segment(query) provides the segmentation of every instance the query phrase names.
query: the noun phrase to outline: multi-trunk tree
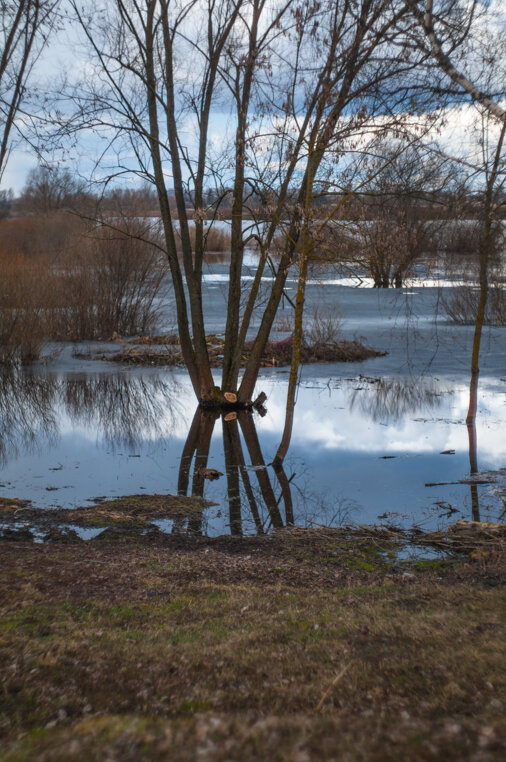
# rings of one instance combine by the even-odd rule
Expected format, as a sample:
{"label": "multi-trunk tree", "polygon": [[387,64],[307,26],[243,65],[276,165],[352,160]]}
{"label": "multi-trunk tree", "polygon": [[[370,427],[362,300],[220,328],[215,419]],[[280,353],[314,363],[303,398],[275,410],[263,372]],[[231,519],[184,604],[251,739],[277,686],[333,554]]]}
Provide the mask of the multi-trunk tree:
{"label": "multi-trunk tree", "polygon": [[[182,352],[198,401],[205,406],[221,406],[226,394],[243,406],[252,398],[262,358],[290,270],[305,260],[300,256],[303,234],[314,198],[320,196],[335,171],[351,164],[356,136],[394,125],[413,107],[416,56],[401,26],[407,9],[401,0],[335,0],[269,3],[263,0],[113,0],[98,4],[71,3],[87,42],[87,79],[76,84],[72,100],[78,107],[72,120],[60,119],[61,130],[91,129],[116,148],[116,165],[107,176],[134,174],[152,183],[157,193],[163,233],[163,244],[171,272]],[[221,388],[217,387],[208,357],[202,287],[208,225],[218,217],[225,202],[231,210],[231,250]],[[245,246],[254,244],[259,254],[257,271],[247,286],[242,276]],[[275,239],[280,249],[277,258],[270,257]]]}

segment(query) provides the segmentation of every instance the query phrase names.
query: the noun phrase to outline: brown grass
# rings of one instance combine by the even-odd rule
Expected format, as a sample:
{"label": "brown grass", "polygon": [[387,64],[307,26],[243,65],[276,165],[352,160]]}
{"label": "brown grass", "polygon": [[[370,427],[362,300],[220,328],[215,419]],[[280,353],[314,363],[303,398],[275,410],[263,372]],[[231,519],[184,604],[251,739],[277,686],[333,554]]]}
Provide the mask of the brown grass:
{"label": "brown grass", "polygon": [[[364,345],[358,340],[349,341],[342,339],[329,342],[320,340],[312,341],[310,336],[306,336],[301,347],[300,357],[301,363],[305,364],[323,362],[354,362],[361,361],[384,354]],[[262,358],[262,367],[290,366],[292,354],[292,339],[290,339],[277,342],[268,342]],[[251,344],[247,344],[245,348],[246,356]]]}
{"label": "brown grass", "polygon": [[76,245],[87,228],[87,224],[74,215],[62,212],[56,212],[52,214],[41,216],[31,216],[8,219],[0,221],[0,251],[15,251],[28,259],[41,259],[45,261],[54,262],[58,255]]}
{"label": "brown grass", "polygon": [[253,543],[209,542],[172,548],[86,544],[74,546],[3,544],[0,572],[0,727],[4,762],[102,760],[246,761],[383,760],[469,760],[485,762],[504,758],[504,598],[502,589],[489,586],[486,562],[472,566],[436,564],[379,572],[359,567],[365,550],[339,549],[324,538],[317,557],[296,541],[284,543],[267,539]]}
{"label": "brown grass", "polygon": [[[231,242],[231,236],[229,232],[212,226],[204,227],[204,246],[206,252],[230,252]],[[190,225],[189,229],[191,245],[195,247],[195,236],[196,230],[194,225]],[[180,248],[180,236],[177,242]]]}
{"label": "brown grass", "polygon": [[[341,338],[333,338],[329,340],[326,327],[320,324],[309,331],[301,349],[301,362],[306,363],[329,362],[355,362],[386,354],[367,347],[357,340],[348,341]],[[180,346],[172,341],[171,334],[167,340],[160,336],[156,342],[148,340],[145,336],[133,341],[129,347],[113,353],[94,352],[90,357],[137,365],[159,365],[182,366],[184,362]],[[261,362],[262,367],[290,366],[292,353],[292,336],[280,341],[267,343]],[[221,367],[222,363],[224,340],[216,335],[210,335],[206,337],[211,367]],[[245,366],[253,341],[245,343],[241,364]]]}

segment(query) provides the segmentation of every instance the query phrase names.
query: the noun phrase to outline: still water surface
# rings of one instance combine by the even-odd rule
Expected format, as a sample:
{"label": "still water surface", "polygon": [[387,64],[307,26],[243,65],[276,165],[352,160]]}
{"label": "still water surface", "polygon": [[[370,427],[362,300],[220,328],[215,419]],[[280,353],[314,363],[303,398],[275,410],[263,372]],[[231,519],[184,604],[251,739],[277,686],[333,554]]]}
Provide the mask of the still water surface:
{"label": "still water surface", "polygon": [[[276,473],[270,464],[278,446],[283,424],[287,373],[281,369],[264,370],[257,387],[268,395],[266,416],[244,416],[232,422],[196,417],[193,393],[184,372],[167,369],[123,369],[108,363],[84,363],[73,360],[70,347],[44,367],[2,378],[0,394],[0,495],[31,499],[36,506],[76,507],[98,498],[141,493],[202,494],[216,505],[206,509],[199,531],[212,535],[229,532],[254,533],[292,522],[297,525],[384,522],[433,528],[461,519],[500,520],[506,501],[506,330],[488,330],[483,356],[477,436],[480,485],[470,488],[470,470],[468,433],[465,423],[469,393],[467,368],[471,329],[452,326],[442,318],[434,320],[435,289],[383,294],[336,287],[346,336],[361,335],[375,348],[388,350],[389,355],[362,363],[306,366],[299,389],[293,439],[283,473]],[[204,466],[224,473],[213,482],[202,477]],[[319,299],[330,303],[331,295],[327,289]],[[161,527],[169,532],[174,526],[167,520]]]}

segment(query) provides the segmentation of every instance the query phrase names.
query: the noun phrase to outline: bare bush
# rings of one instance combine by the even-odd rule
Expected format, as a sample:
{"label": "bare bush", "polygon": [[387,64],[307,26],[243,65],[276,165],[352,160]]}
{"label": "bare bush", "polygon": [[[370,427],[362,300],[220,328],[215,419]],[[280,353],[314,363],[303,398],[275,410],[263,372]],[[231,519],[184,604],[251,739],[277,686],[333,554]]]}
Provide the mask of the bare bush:
{"label": "bare bush", "polygon": [[325,312],[314,306],[312,317],[304,332],[304,343],[316,349],[333,348],[342,342],[342,332],[343,320],[342,316],[336,308]]}
{"label": "bare bush", "polygon": [[20,363],[26,364],[37,359],[45,342],[51,333],[51,310],[48,310],[48,302],[52,289],[51,277],[44,266],[8,249],[2,249],[0,256],[0,363],[5,364]]}
{"label": "bare bush", "polygon": [[87,340],[108,338],[115,334],[129,336],[149,333],[156,330],[166,271],[164,259],[156,247],[137,237],[142,234],[139,222],[131,225],[128,233],[117,233],[105,228],[95,232],[94,237],[84,242],[82,248],[62,259],[58,268],[58,282],[55,307],[55,335],[58,339]]}
{"label": "bare bush", "polygon": [[293,332],[293,315],[281,315],[277,320],[273,327],[275,331],[282,332]]}
{"label": "bare bush", "polygon": [[[443,299],[443,304],[448,315],[453,322],[463,325],[473,325],[476,320],[480,295],[480,289],[476,286],[468,284],[452,289],[449,297]],[[502,283],[494,283],[489,288],[484,324],[499,326],[506,325],[506,289]]]}
{"label": "bare bush", "polygon": [[[210,226],[204,229],[204,246],[206,252],[230,252],[231,246],[231,236],[229,231],[220,229],[213,226]],[[195,247],[196,237],[196,230],[194,225],[189,225],[189,231],[191,244],[193,248]],[[179,234],[177,240],[178,250],[181,250],[181,240]]]}
{"label": "bare bush", "polygon": [[165,259],[156,246],[140,239],[148,232],[138,220],[129,224],[128,233],[116,233],[102,227],[93,231],[93,236],[83,237],[83,223],[66,214],[43,219],[37,218],[4,221],[0,227],[0,361],[4,363],[29,362],[38,358],[44,342],[51,338],[62,340],[86,340],[108,338],[114,334],[127,335],[144,334],[154,331],[157,327],[161,299],[164,293]]}
{"label": "bare bush", "polygon": [[467,220],[462,219],[449,221],[439,228],[436,237],[436,241],[438,248],[450,255],[474,255],[478,253],[480,239],[481,225],[478,220]]}
{"label": "bare bush", "polygon": [[60,254],[79,244],[81,236],[86,232],[87,226],[83,221],[74,215],[64,212],[58,212],[45,216],[30,216],[7,219],[0,222],[0,250],[6,250],[15,251],[28,259],[42,259],[50,263]]}

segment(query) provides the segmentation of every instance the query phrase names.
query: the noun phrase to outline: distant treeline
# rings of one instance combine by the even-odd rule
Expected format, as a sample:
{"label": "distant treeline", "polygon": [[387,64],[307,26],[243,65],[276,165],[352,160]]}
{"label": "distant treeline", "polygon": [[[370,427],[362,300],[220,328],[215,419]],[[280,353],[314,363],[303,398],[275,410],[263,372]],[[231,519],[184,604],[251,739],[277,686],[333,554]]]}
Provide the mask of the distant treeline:
{"label": "distant treeline", "polygon": [[[117,187],[91,190],[83,180],[66,170],[45,166],[36,168],[29,173],[25,187],[17,196],[10,190],[0,190],[0,218],[30,215],[46,215],[57,211],[68,210],[91,218],[113,215],[159,217],[158,197],[153,187],[147,184],[133,188]],[[411,215],[419,219],[479,219],[483,209],[484,191],[457,186],[450,189],[421,187],[417,180],[412,186],[404,179],[367,192],[327,192],[324,188],[312,198],[313,207],[327,213],[334,209],[340,208],[338,217],[349,219],[377,219],[380,210],[387,203],[394,204],[409,198]],[[229,219],[232,213],[233,193],[226,188],[210,188],[205,191],[203,214],[209,223],[214,218]],[[268,210],[275,196],[275,190],[267,198],[251,190],[245,205],[245,218],[268,218]],[[498,217],[506,219],[506,192],[497,199]],[[194,205],[194,197],[190,187],[184,193],[189,208]],[[176,213],[175,197],[169,191],[169,200],[172,210]]]}

